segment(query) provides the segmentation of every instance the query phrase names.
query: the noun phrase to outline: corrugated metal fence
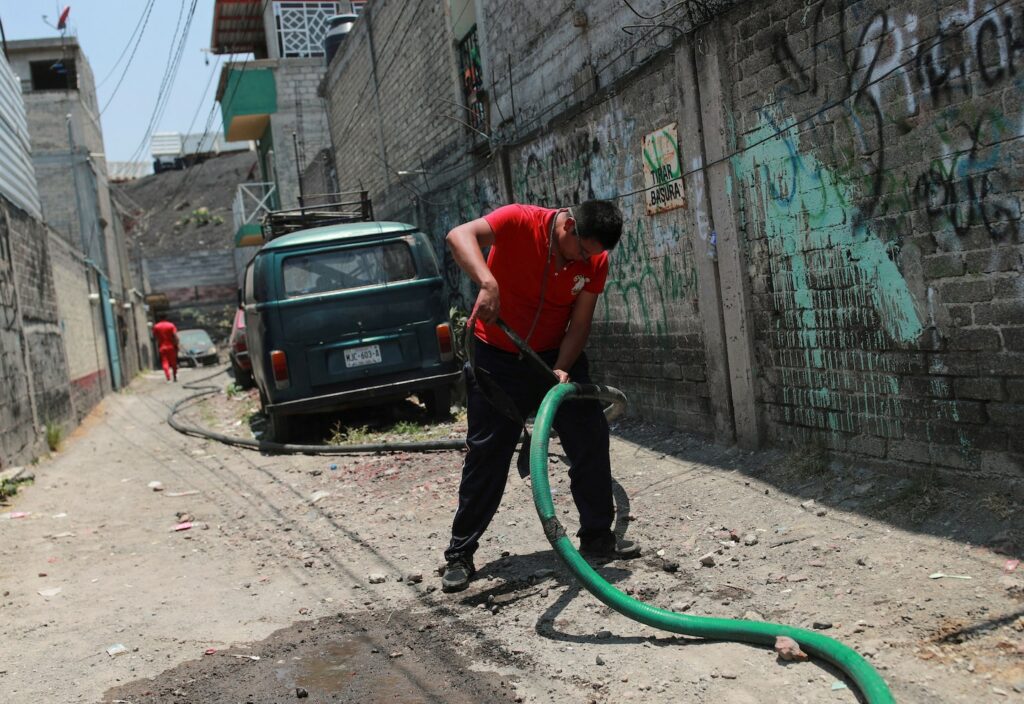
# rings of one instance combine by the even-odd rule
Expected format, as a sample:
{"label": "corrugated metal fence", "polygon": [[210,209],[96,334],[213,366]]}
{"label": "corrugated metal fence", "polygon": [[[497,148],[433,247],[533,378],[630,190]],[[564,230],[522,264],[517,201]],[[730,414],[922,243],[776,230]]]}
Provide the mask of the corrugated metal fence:
{"label": "corrugated metal fence", "polygon": [[0,56],[0,192],[12,202],[36,218],[41,220],[41,211],[36,178],[30,155],[31,147],[20,83],[4,57]]}

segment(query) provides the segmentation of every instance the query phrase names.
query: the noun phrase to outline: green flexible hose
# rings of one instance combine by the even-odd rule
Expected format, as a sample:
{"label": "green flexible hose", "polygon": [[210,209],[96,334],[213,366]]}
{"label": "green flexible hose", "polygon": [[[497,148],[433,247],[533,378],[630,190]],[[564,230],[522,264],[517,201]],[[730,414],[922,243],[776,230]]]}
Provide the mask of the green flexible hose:
{"label": "green flexible hose", "polygon": [[632,598],[610,585],[586,561],[575,548],[557,519],[548,479],[548,448],[552,422],[561,403],[568,398],[587,399],[625,403],[624,395],[612,387],[568,383],[554,386],[546,395],[536,415],[530,454],[531,478],[533,498],[546,535],[556,552],[587,589],[602,602],[624,615],[641,623],[675,633],[711,639],[752,643],[772,647],[777,636],[786,636],[793,639],[808,653],[831,663],[846,673],[862,692],[868,704],[891,704],[895,701],[883,678],[853,649],[835,640],[812,631],[778,624],[680,614],[653,606]]}

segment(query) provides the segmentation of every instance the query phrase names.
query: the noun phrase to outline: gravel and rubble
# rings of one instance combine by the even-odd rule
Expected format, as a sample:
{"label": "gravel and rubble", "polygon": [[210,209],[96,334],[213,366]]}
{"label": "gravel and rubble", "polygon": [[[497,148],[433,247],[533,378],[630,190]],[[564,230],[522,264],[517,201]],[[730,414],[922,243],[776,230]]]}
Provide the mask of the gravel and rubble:
{"label": "gravel and rubble", "polygon": [[[188,393],[149,374],[101,405],[60,454],[34,468],[38,479],[3,510],[29,515],[3,519],[3,637],[16,653],[0,675],[3,701],[289,701],[303,688],[311,701],[365,701],[376,685],[394,693],[419,682],[421,701],[450,700],[545,702],[855,702],[854,689],[834,668],[768,648],[704,641],[654,630],[623,617],[581,589],[544,540],[527,483],[511,471],[505,498],[476,556],[477,576],[464,593],[442,594],[437,574],[456,502],[460,452],[343,456],[268,456],[179,435],[162,424],[169,404]],[[1024,697],[1024,569],[1019,568],[1023,516],[1010,492],[847,467],[802,451],[750,453],[627,419],[615,425],[612,447],[618,530],[643,545],[643,556],[598,567],[615,587],[653,605],[691,614],[770,621],[818,630],[859,650],[882,672],[900,702],[1009,702]],[[192,420],[219,432],[260,431],[251,395],[222,393],[189,411]],[[551,484],[558,516],[570,534],[578,527],[560,450],[552,445]],[[371,679],[316,678],[332,657]],[[464,417],[424,432],[463,433]],[[129,651],[112,658],[104,651],[116,642]],[[205,650],[259,656],[216,658]],[[63,591],[49,598],[36,592],[57,586]],[[308,432],[329,435],[330,425]]]}

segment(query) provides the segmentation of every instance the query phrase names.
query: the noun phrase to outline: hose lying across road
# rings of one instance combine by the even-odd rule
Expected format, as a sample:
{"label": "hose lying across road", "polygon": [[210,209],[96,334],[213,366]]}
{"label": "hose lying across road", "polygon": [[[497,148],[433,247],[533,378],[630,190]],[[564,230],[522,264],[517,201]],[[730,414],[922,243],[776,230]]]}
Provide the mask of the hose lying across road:
{"label": "hose lying across road", "polygon": [[374,443],[346,445],[310,445],[282,443],[233,437],[183,423],[175,417],[189,403],[219,392],[221,387],[213,385],[198,385],[199,383],[216,377],[225,372],[225,368],[216,373],[190,382],[181,387],[198,392],[173,403],[166,422],[174,429],[182,434],[214,440],[225,444],[252,449],[267,453],[282,454],[340,455],[385,452],[416,452],[461,449],[465,447],[465,439],[451,439],[427,441]]}
{"label": "hose lying across road", "polygon": [[629,618],[653,627],[680,634],[718,640],[745,642],[772,647],[777,636],[786,636],[794,640],[811,655],[830,662],[847,674],[858,687],[869,704],[891,704],[895,701],[883,678],[853,649],[835,640],[815,632],[779,624],[681,614],[655,607],[632,598],[612,586],[591,567],[575,548],[557,519],[548,479],[548,449],[552,422],[562,402],[568,399],[594,399],[619,405],[625,405],[625,396],[618,390],[605,386],[568,383],[555,386],[546,395],[537,413],[530,451],[531,484],[534,502],[546,536],[556,552],[585,587],[601,601]]}
{"label": "hose lying across road", "polygon": [[[609,584],[581,556],[557,519],[548,478],[548,454],[552,423],[560,405],[567,399],[594,399],[611,404],[605,415],[617,415],[625,407],[625,395],[620,391],[606,385],[556,384],[546,395],[536,415],[530,451],[530,470],[533,499],[546,536],[556,552],[587,590],[608,606],[629,618],[653,627],[679,634],[717,640],[744,642],[771,647],[778,636],[790,637],[811,655],[829,662],[847,674],[860,690],[869,704],[894,704],[895,700],[882,677],[852,648],[821,634],[799,628],[778,624],[680,614],[653,606],[632,598]],[[182,423],[175,417],[187,403],[220,392],[215,385],[196,386],[200,382],[220,376],[221,372],[195,380],[182,388],[198,391],[171,406],[167,421],[171,427],[183,434],[211,439],[227,444],[273,453],[297,453],[327,455],[398,451],[412,452],[464,448],[465,439],[393,443],[378,443],[342,446],[289,444],[232,437]]]}

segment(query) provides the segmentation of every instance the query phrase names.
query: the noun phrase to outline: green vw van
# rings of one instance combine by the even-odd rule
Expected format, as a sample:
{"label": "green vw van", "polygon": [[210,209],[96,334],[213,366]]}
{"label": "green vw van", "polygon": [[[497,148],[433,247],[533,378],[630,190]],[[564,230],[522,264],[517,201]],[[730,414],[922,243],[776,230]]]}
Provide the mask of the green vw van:
{"label": "green vw van", "polygon": [[260,249],[246,269],[242,294],[248,345],[254,378],[269,425],[269,439],[284,443],[296,416],[397,400],[416,393],[435,419],[449,415],[452,385],[460,375],[454,356],[443,282],[434,252],[426,235],[414,226],[396,222],[363,221],[305,229],[273,239]]}

